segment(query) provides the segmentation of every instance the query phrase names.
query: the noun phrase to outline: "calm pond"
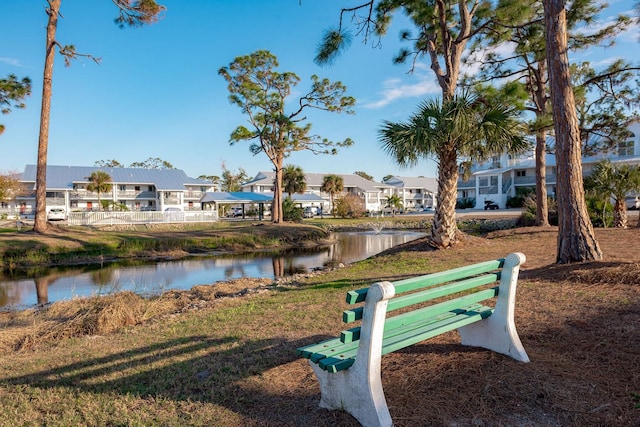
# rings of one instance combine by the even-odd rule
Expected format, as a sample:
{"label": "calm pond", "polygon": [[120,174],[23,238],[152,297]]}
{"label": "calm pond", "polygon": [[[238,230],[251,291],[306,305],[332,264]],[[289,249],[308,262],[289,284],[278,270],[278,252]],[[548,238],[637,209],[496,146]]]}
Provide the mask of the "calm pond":
{"label": "calm pond", "polygon": [[274,253],[241,254],[195,257],[174,261],[152,262],[121,262],[96,266],[49,268],[46,275],[26,277],[12,277],[0,276],[0,310],[13,310],[78,297],[107,294],[119,291],[129,290],[146,296],[177,289],[189,289],[195,285],[245,277],[275,278],[306,272],[340,263],[345,264],[365,259],[392,247],[425,236],[422,232],[410,231],[384,230],[380,232],[344,232],[334,233],[336,243],[320,248]]}

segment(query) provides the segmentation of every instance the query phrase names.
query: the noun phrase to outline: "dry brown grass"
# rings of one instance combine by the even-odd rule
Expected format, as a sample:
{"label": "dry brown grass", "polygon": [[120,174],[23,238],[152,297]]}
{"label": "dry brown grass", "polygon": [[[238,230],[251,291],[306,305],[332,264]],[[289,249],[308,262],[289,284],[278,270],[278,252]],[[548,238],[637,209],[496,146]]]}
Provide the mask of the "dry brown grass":
{"label": "dry brown grass", "polygon": [[[12,319],[0,316],[1,344],[5,343],[8,331],[43,325],[39,332],[31,331],[32,341],[9,339],[11,350],[0,354],[0,396],[6,408],[0,415],[14,413],[12,423],[61,425],[72,416],[82,413],[81,424],[96,425],[131,423],[139,425],[350,426],[358,425],[347,413],[318,409],[319,388],[308,362],[293,355],[296,347],[336,334],[341,328],[339,316],[348,284],[336,289],[326,286],[308,287],[351,275],[353,284],[369,278],[355,277],[351,268],[301,280],[285,292],[272,292],[268,282],[246,283],[240,281],[167,294],[163,299],[145,301],[127,293],[108,301],[51,306],[42,319],[14,314]],[[469,236],[455,249],[434,252],[419,240],[376,258],[376,266],[399,265],[396,275],[408,275],[412,261],[428,259],[430,268],[453,263],[466,264],[520,251],[528,255],[517,290],[516,325],[531,362],[525,364],[486,350],[460,346],[455,331],[383,357],[383,387],[396,426],[640,426],[640,421],[640,319],[640,229],[596,231],[605,255],[604,261],[569,265],[554,265],[557,229],[528,228],[495,232],[483,238]],[[68,336],[79,336],[74,331],[104,336],[95,340],[64,340]],[[163,356],[155,360],[151,353],[136,363],[146,348],[162,348]],[[102,360],[122,360],[117,366],[100,369]],[[180,352],[179,336],[195,349]],[[50,411],[53,402],[63,402],[71,408]],[[123,332],[109,334],[121,324],[132,325]],[[76,372],[86,365],[92,369],[85,377]],[[142,372],[126,373],[138,362]],[[41,417],[17,410],[26,406]],[[56,325],[56,320],[67,320],[67,326]],[[54,347],[45,344],[52,339],[60,344]],[[247,298],[219,298],[242,294]]]}

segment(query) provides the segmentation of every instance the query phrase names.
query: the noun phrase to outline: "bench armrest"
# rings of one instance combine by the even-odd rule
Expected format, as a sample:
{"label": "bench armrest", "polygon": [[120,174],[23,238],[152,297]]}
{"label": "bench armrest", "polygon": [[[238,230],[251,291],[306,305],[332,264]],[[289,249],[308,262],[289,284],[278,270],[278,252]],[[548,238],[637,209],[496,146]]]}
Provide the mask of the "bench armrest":
{"label": "bench armrest", "polygon": [[368,375],[379,375],[382,352],[383,335],[388,302],[389,299],[395,297],[395,287],[391,282],[383,281],[384,282],[375,283],[371,286],[366,296],[362,323],[361,328],[361,332],[355,365],[361,365],[368,366]]}

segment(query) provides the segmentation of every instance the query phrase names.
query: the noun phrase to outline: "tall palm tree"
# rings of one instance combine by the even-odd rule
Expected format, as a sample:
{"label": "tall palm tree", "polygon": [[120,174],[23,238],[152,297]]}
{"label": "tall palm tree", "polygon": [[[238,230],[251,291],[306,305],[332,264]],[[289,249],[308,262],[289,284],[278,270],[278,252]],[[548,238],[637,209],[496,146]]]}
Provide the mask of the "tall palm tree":
{"label": "tall palm tree", "polygon": [[614,226],[620,228],[628,228],[628,220],[625,199],[630,192],[640,191],[640,166],[622,165],[614,165],[608,160],[603,160],[595,165],[593,173],[586,178],[584,185],[588,192],[598,195],[607,203],[609,199],[614,199]]}
{"label": "tall palm tree", "polygon": [[344,181],[342,177],[337,175],[331,174],[323,177],[323,181],[321,187],[322,192],[329,193],[331,202],[332,215],[335,216],[334,195],[340,193],[344,188]]}
{"label": "tall palm tree", "polygon": [[458,159],[464,157],[479,160],[487,159],[493,155],[507,151],[516,152],[528,148],[529,144],[524,138],[524,126],[518,119],[518,112],[513,108],[500,105],[490,106],[482,104],[477,97],[462,93],[442,102],[438,100],[429,100],[422,103],[418,111],[405,123],[385,122],[379,133],[379,138],[384,150],[401,166],[415,165],[422,158],[435,157],[438,165],[438,187],[437,202],[430,236],[437,247],[446,248],[455,245],[459,239],[455,216],[455,211],[459,173]]}
{"label": "tall palm tree", "polygon": [[110,175],[105,172],[100,170],[96,170],[90,174],[87,178],[90,182],[87,186],[87,190],[93,192],[97,192],[98,202],[98,208],[100,211],[101,202],[100,198],[100,194],[109,191],[111,188],[111,183],[112,179]]}
{"label": "tall palm tree", "polygon": [[307,186],[306,179],[303,169],[299,166],[288,164],[283,169],[283,184],[282,188],[290,197],[292,193],[293,194],[303,194],[306,190]]}

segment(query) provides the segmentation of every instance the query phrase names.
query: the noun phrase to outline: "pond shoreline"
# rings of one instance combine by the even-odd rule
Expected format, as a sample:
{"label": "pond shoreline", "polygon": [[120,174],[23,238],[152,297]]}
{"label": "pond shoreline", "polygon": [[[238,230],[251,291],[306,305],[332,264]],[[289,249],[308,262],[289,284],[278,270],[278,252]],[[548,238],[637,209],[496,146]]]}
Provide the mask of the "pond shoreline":
{"label": "pond shoreline", "polygon": [[[312,224],[306,223],[294,223],[276,224],[262,222],[224,223],[193,225],[178,224],[167,226],[124,230],[116,227],[91,228],[50,225],[50,233],[38,234],[32,231],[0,231],[0,270],[10,274],[18,270],[71,266],[93,265],[117,262],[125,259],[145,261],[167,261],[199,256],[266,252],[327,246],[333,243],[331,232],[356,232],[388,230],[421,230],[428,232],[431,225],[431,218],[422,216],[413,218],[376,218],[363,222],[343,221]],[[515,227],[515,220],[502,218],[466,218],[458,222],[460,229],[466,232],[479,233]]]}

